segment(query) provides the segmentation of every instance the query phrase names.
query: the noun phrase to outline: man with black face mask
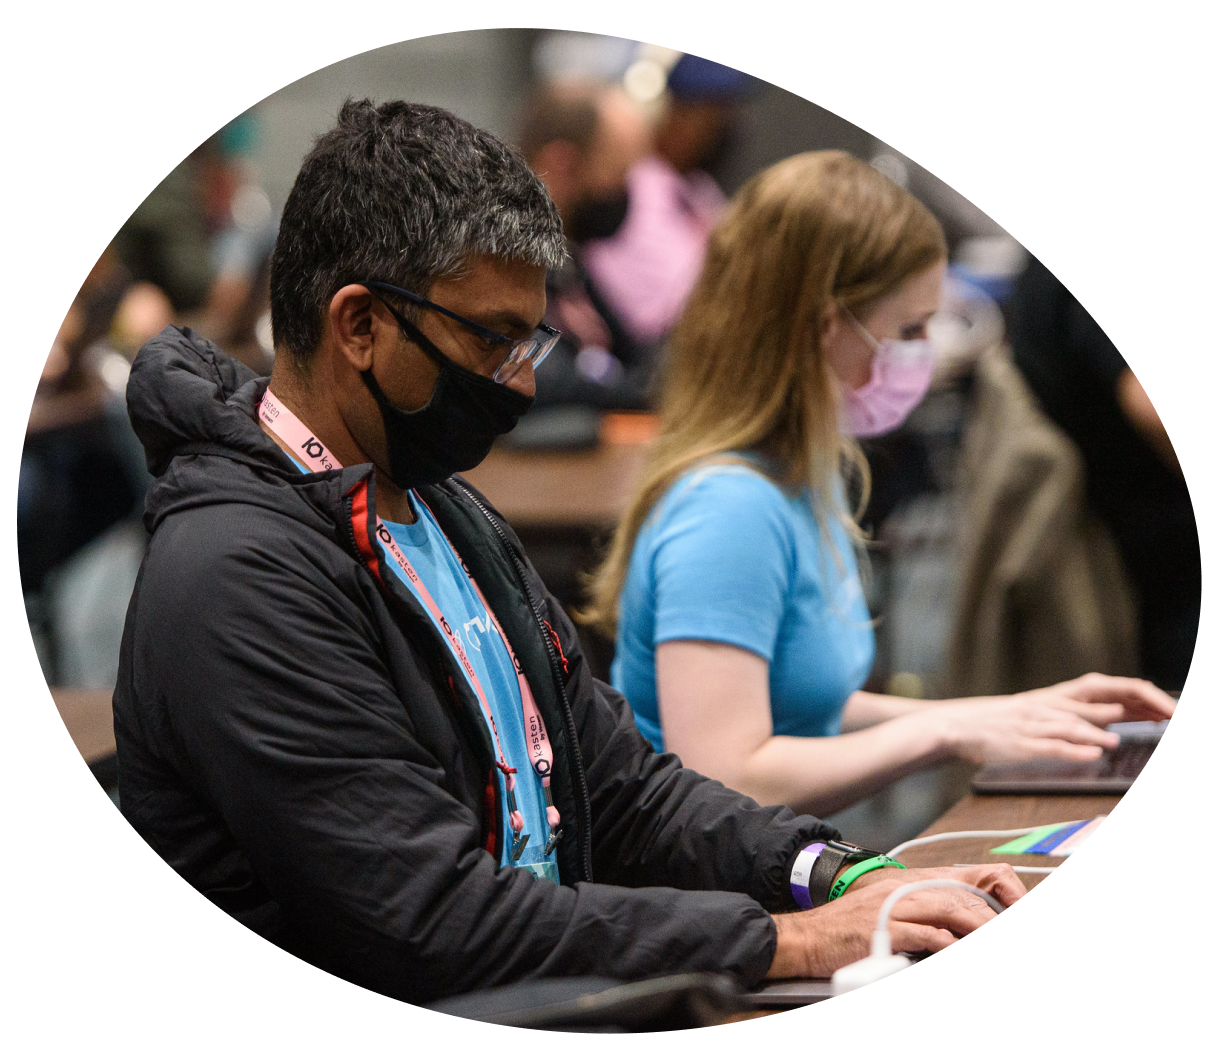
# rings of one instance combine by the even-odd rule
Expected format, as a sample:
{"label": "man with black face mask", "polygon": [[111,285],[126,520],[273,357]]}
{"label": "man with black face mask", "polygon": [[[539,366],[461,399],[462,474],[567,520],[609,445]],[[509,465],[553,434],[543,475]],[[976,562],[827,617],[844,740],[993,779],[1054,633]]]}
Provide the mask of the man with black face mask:
{"label": "man with black face mask", "polygon": [[[572,625],[536,575],[509,526],[460,477],[530,405],[536,368],[559,335],[543,326],[546,272],[565,252],[557,210],[521,157],[487,134],[432,106],[351,101],[306,158],[284,209],[271,272],[274,372],[264,380],[194,333],[169,327],[141,349],[130,375],[127,406],[155,477],[145,508],[150,542],[128,613],[114,698],[121,810],[142,837],[199,892],[262,936],[325,970],[384,994],[419,1002],[535,977],[596,976],[629,979],[680,971],[732,972],[749,985],[768,975],[822,975],[864,955],[879,906],[893,886],[928,871],[891,872],[817,819],[759,805],[651,750],[619,694],[591,678]],[[897,949],[936,949],[980,924],[992,911],[970,895],[928,892],[902,901],[890,929]],[[1023,890],[1006,866],[954,872],[1009,902]],[[857,877],[847,894],[829,902],[830,890]]]}
{"label": "man with black face mask", "polygon": [[658,343],[633,336],[584,265],[583,252],[616,236],[629,215],[630,199],[627,178],[631,167],[649,148],[649,134],[639,111],[620,88],[589,81],[569,81],[543,85],[525,101],[518,119],[517,140],[530,166],[540,176],[561,215],[570,250],[567,261],[549,274],[547,320],[564,334],[537,380],[538,406],[575,404],[605,409],[638,409],[647,406]]}

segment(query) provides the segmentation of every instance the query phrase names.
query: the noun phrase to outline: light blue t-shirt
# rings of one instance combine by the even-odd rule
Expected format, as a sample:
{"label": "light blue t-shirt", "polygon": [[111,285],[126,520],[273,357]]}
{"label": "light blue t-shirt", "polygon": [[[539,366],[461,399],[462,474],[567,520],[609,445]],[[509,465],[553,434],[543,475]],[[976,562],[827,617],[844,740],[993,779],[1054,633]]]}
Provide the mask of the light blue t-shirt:
{"label": "light blue t-shirt", "polygon": [[622,595],[612,681],[632,705],[639,730],[661,751],[663,747],[655,678],[655,649],[660,643],[676,640],[700,640],[725,643],[751,651],[769,662],[769,685],[774,735],[823,736],[839,734],[841,714],[848,697],[863,685],[874,662],[875,640],[851,543],[843,526],[835,518],[829,526],[835,549],[828,547],[806,494],[793,497],[752,467],[731,464],[699,467],[678,478],[652,510],[636,540]]}
{"label": "light blue t-shirt", "polygon": [[[514,792],[530,838],[518,861],[511,861],[511,835],[503,774],[498,774],[504,838],[500,864],[526,868],[557,883],[559,879],[555,852],[543,853],[549,834],[543,785],[529,762],[518,679],[509,653],[458,558],[424,504],[411,500],[418,519],[414,524],[383,522],[460,639],[486,693],[507,764],[517,769]],[[383,565],[393,570],[422,603],[418,590],[402,573],[396,561],[386,554]]]}

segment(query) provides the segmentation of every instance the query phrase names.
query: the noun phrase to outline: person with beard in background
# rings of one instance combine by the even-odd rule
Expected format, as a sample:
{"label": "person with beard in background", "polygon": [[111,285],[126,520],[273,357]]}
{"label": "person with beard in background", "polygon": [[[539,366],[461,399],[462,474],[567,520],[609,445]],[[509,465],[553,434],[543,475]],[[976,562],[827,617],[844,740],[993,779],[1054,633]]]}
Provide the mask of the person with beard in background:
{"label": "person with beard in background", "polygon": [[620,88],[596,82],[573,80],[546,84],[533,93],[522,107],[517,125],[517,143],[533,171],[539,175],[561,216],[570,251],[566,263],[548,273],[546,322],[564,333],[537,379],[537,406],[580,405],[606,410],[646,408],[658,343],[636,339],[585,267],[584,255],[621,231],[631,207],[627,178],[634,163],[649,150],[649,132],[641,113]]}
{"label": "person with beard in background", "polygon": [[592,281],[632,339],[646,343],[664,342],[676,324],[701,270],[710,233],[726,205],[725,195],[707,170],[729,141],[739,106],[758,83],[744,73],[687,53],[678,59],[668,74],[665,104],[656,126],[652,151],[634,163],[628,175],[628,207],[623,224],[612,236],[586,244],[581,259]]}

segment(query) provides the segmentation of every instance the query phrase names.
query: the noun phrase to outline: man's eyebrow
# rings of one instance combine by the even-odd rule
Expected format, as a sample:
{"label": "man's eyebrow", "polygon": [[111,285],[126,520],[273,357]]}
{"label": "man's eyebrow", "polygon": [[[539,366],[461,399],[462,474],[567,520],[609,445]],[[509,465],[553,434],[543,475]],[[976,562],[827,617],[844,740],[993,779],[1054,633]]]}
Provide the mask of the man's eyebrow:
{"label": "man's eyebrow", "polygon": [[508,311],[500,311],[488,316],[477,318],[473,320],[488,328],[510,336],[514,335],[527,336],[535,330],[538,324],[525,319],[516,313]]}

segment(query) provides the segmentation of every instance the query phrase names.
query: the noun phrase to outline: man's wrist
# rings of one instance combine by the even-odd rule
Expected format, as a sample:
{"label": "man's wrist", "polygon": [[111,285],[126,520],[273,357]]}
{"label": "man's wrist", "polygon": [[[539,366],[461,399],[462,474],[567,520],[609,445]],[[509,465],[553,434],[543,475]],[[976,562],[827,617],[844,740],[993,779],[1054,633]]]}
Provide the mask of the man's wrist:
{"label": "man's wrist", "polygon": [[826,847],[826,841],[817,841],[803,847],[796,856],[790,875],[790,891],[795,902],[803,911],[814,907],[809,888],[812,870],[820,854]]}
{"label": "man's wrist", "polygon": [[774,956],[765,978],[773,979],[806,977],[807,973],[807,962],[805,944],[798,936],[798,914],[776,914],[772,916],[776,930],[776,943]]}
{"label": "man's wrist", "polygon": [[[884,870],[877,869],[857,877],[849,886],[849,891],[857,890],[865,887],[884,878]],[[850,867],[841,868],[833,882],[834,886],[847,871]]]}
{"label": "man's wrist", "polygon": [[[853,865],[879,856],[880,853],[838,840],[827,840],[818,853],[812,865],[806,886],[806,896],[811,908],[827,904],[833,884],[843,872]],[[792,876],[792,893],[794,889],[794,881]],[[799,860],[796,856],[796,869]]]}
{"label": "man's wrist", "polygon": [[897,860],[885,855],[879,855],[872,858],[857,862],[847,867],[844,871],[840,873],[830,889],[828,900],[833,901],[842,896],[854,882],[864,876],[887,867],[892,867],[902,870],[906,867]]}

